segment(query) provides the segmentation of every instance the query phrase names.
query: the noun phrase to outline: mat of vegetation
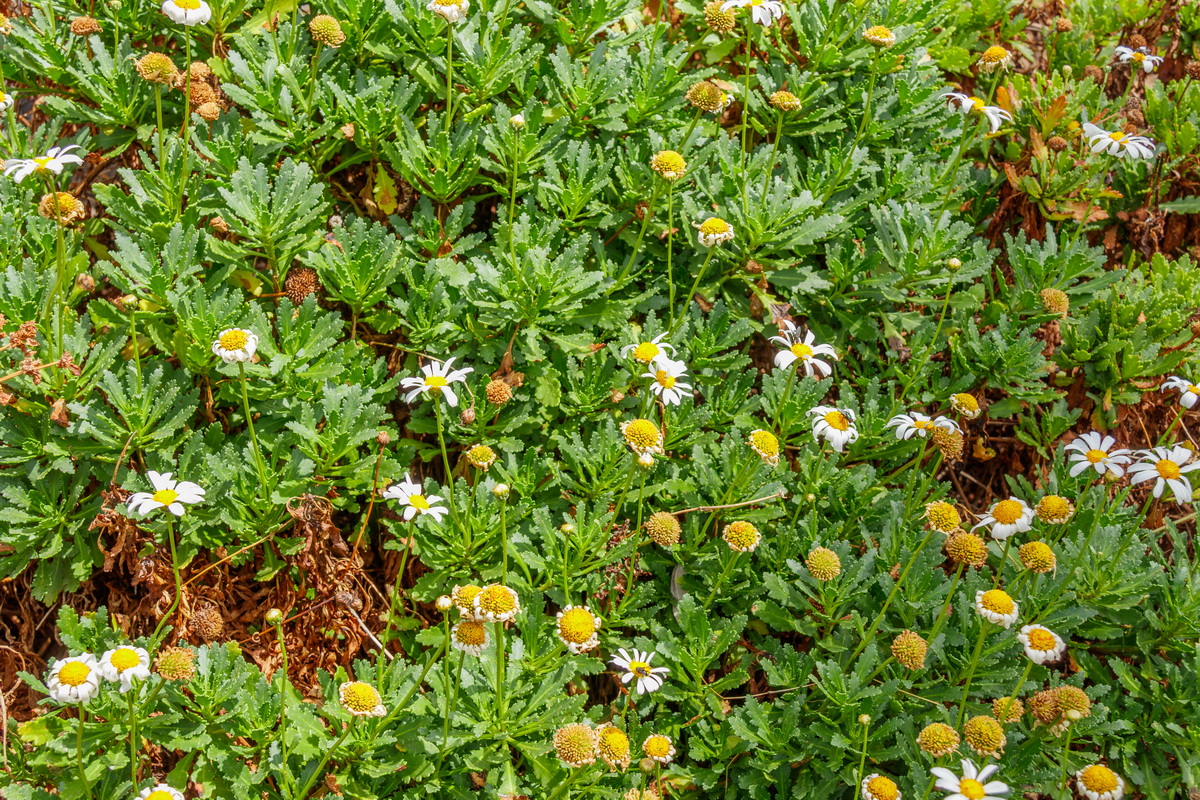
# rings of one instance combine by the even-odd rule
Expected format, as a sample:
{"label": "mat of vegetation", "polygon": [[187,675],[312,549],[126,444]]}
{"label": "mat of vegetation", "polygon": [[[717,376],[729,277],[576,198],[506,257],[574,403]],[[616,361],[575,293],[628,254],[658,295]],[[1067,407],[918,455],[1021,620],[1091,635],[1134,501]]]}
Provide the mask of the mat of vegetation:
{"label": "mat of vegetation", "polygon": [[1200,592],[1192,500],[1200,374],[1200,5],[1178,0],[979,0],[569,0],[164,0],[0,0],[0,630],[4,798],[625,798],[1194,798],[1200,778]]}

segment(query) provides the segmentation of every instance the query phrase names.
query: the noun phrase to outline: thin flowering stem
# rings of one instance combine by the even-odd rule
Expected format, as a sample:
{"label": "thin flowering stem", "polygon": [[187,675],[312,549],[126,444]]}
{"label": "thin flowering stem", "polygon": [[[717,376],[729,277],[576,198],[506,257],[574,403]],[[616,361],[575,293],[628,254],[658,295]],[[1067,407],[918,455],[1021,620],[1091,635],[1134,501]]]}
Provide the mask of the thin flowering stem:
{"label": "thin flowering stem", "polygon": [[1022,688],[1024,684],[1030,677],[1034,663],[1031,659],[1026,659],[1026,665],[1020,678],[1017,682],[1012,693],[1005,702],[1001,710],[1004,715],[1007,716]]}
{"label": "thin flowering stem", "polygon": [[151,638],[151,640],[156,646],[159,642],[159,637],[180,604],[182,592],[182,584],[177,554],[172,520],[169,511],[166,520],[166,533],[169,546],[174,584],[174,596],[171,604],[167,611],[160,620]]}
{"label": "thin flowering stem", "polygon": [[324,769],[336,751],[342,744],[353,729],[357,717],[352,716],[339,738],[326,750],[320,762],[301,788],[291,795],[292,800],[303,800],[307,798],[317,778],[324,775]]}
{"label": "thin flowering stem", "polygon": [[777,123],[775,129],[772,146],[771,156],[766,168],[762,193],[760,200],[760,214],[765,210],[778,151],[782,128],[783,120],[783,110],[777,111]]}
{"label": "thin flowering stem", "polygon": [[[389,607],[387,620],[383,634],[380,638],[383,647],[386,648],[394,622],[396,614],[397,602],[402,610],[408,610],[403,600],[403,592],[402,581],[406,571],[408,558],[412,548],[412,537],[410,529],[410,536],[403,541],[403,551],[392,592],[389,598]],[[380,670],[379,679],[382,680],[382,667],[383,663],[382,658],[377,668]],[[411,524],[415,527],[415,518]]]}
{"label": "thin flowering stem", "polygon": [[445,442],[443,416],[439,399],[435,397],[434,401],[439,447],[441,452],[446,479],[447,493],[447,499],[452,512],[457,522],[457,512],[454,497],[454,477]]}
{"label": "thin flowering stem", "polygon": [[864,137],[871,109],[878,72],[878,51],[876,50],[872,55],[869,81],[861,120],[854,139],[848,152],[842,161],[835,178],[827,188],[821,203],[827,202],[838,189],[850,165],[854,160],[854,152]]}
{"label": "thin flowering stem", "polygon": [[500,498],[500,526],[501,548],[502,584],[507,585],[508,567],[508,536],[506,522],[506,498]]}
{"label": "thin flowering stem", "polygon": [[1073,726],[1068,726],[1065,737],[1062,759],[1062,783],[1064,790],[1069,789],[1069,763],[1070,747],[1073,734]]}
{"label": "thin flowering stem", "polygon": [[611,287],[610,292],[623,285],[633,266],[645,235],[652,215],[654,203],[657,199],[661,189],[661,184],[656,183],[644,209],[641,226],[628,260]]}
{"label": "thin flowering stem", "polygon": [[856,774],[854,800],[858,800],[861,794],[865,768],[865,764],[867,753],[867,743],[869,731],[869,717],[865,723],[860,719],[860,723],[863,730],[860,751],[860,760]]}
{"label": "thin flowering stem", "polygon": [[494,625],[496,645],[496,691],[496,702],[497,718],[502,726],[507,710],[507,702],[504,691],[506,682],[505,669],[506,654],[504,622],[498,620]]}
{"label": "thin flowering stem", "polygon": [[240,387],[244,410],[254,458],[262,490],[267,493],[265,499],[269,499],[270,495],[268,474],[257,437],[249,401],[244,361],[238,361]]}
{"label": "thin flowering stem", "polygon": [[[91,784],[87,776],[84,764],[83,753],[83,738],[85,717],[86,711],[81,704],[78,708],[78,722],[76,738],[76,764],[79,777],[84,787],[84,795],[89,798],[92,796],[91,789]],[[136,780],[134,785],[136,788]]]}
{"label": "thin flowering stem", "polygon": [[512,172],[509,195],[508,214],[508,240],[510,256],[514,270],[519,280],[523,280],[523,271],[518,268],[515,250],[515,208],[517,183],[520,167],[520,142],[521,132],[516,128],[510,126],[513,134],[513,155]]}
{"label": "thin flowering stem", "polygon": [[930,528],[912,555],[893,587],[881,609],[848,661],[853,662],[870,643],[891,604],[900,590],[909,572],[935,532]]}
{"label": "thin flowering stem", "polygon": [[668,186],[667,199],[667,210],[668,216],[666,233],[667,241],[667,254],[666,275],[668,287],[668,306],[674,314],[675,304],[675,284],[672,266],[673,242],[673,197],[674,181]]}
{"label": "thin flowering stem", "polygon": [[744,217],[747,212],[747,192],[748,180],[745,179],[748,154],[748,145],[750,126],[750,104],[751,100],[750,89],[750,82],[751,62],[753,57],[751,37],[753,25],[748,19],[745,23],[745,46],[746,61],[744,75],[744,90],[742,116],[741,155],[741,168],[740,173],[743,177],[742,184],[742,209]]}
{"label": "thin flowering stem", "polygon": [[987,619],[980,618],[980,630],[964,682],[963,694],[960,703],[960,707],[956,725],[956,728],[961,728],[965,717],[971,683],[977,668],[988,629],[991,623]]}
{"label": "thin flowering stem", "polygon": [[[672,337],[680,325],[687,316],[687,311],[696,293],[709,264],[713,257],[717,246],[710,247],[687,295],[682,298],[682,304],[679,315],[673,319],[668,334],[668,338]],[[672,314],[676,313],[674,303],[672,305]]]}
{"label": "thin flowering stem", "polygon": [[137,726],[138,716],[135,704],[135,692],[131,690],[126,692],[129,721],[129,735],[128,740],[130,767],[130,775],[132,786],[136,789],[139,783],[138,776],[139,767]]}
{"label": "thin flowering stem", "polygon": [[683,136],[680,143],[679,151],[684,152],[690,140],[691,136],[703,113],[703,109],[698,108]]}
{"label": "thin flowering stem", "polygon": [[729,577],[741,554],[739,551],[731,550],[723,570],[715,583],[711,592],[703,604],[703,608],[707,610],[717,596],[725,582]]}
{"label": "thin flowering stem", "polygon": [[1009,550],[1014,536],[1010,536],[1005,539],[1000,562],[995,572],[994,576],[993,589],[998,588],[1002,573],[1008,561]]}
{"label": "thin flowering stem", "polygon": [[454,27],[452,22],[446,20],[447,42],[446,71],[446,94],[444,130],[449,132],[453,117],[452,97],[453,81],[453,59]]}
{"label": "thin flowering stem", "polygon": [[185,113],[182,134],[183,140],[182,169],[179,200],[177,211],[177,219],[181,218],[189,172],[189,149],[191,122],[191,43],[190,28],[185,26],[184,30],[185,52]]}
{"label": "thin flowering stem", "polygon": [[800,380],[799,372],[802,361],[797,359],[791,368],[791,374],[779,403],[776,408],[774,415],[773,424],[781,438],[786,438],[786,433],[782,424],[784,410],[790,398],[794,384]]}
{"label": "thin flowering stem", "polygon": [[288,765],[288,757],[286,731],[286,704],[288,684],[288,659],[285,639],[282,628],[282,614],[274,623],[281,661],[280,666],[280,698],[279,721],[279,733],[281,768],[281,779],[284,789],[291,788],[292,780],[292,775]]}
{"label": "thin flowering stem", "polygon": [[947,613],[953,599],[955,591],[961,578],[966,565],[960,562],[957,568],[944,604],[942,606],[935,620],[933,628],[927,639],[930,644],[934,642],[948,618]]}
{"label": "thin flowering stem", "polygon": [[946,291],[933,337],[923,353],[921,359],[916,368],[911,370],[908,379],[903,386],[896,405],[903,405],[905,398],[915,382],[923,372],[936,346],[944,325],[954,285],[954,279],[952,275],[948,280]]}
{"label": "thin flowering stem", "polygon": [[[439,758],[444,757],[449,735],[451,708],[452,702],[450,684],[450,659],[447,657],[442,659],[443,665],[443,699],[445,707],[443,725],[443,735],[439,750]],[[451,638],[451,632],[450,617],[448,611],[443,613],[444,635],[448,642]],[[460,666],[463,653],[460,650]]]}
{"label": "thin flowering stem", "polygon": [[640,546],[643,536],[642,524],[643,506],[643,498],[646,479],[646,471],[642,470],[638,494],[637,513],[637,522],[632,534],[634,541],[634,547],[630,559],[629,569],[627,574],[625,591],[618,606],[618,614],[631,595],[636,574],[636,568]]}

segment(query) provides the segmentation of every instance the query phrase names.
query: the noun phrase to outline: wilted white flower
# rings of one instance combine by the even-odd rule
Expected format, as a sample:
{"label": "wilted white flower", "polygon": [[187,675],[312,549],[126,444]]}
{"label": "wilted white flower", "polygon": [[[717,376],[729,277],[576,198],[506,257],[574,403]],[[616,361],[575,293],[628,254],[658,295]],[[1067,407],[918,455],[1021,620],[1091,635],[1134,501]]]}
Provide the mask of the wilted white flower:
{"label": "wilted white flower", "polygon": [[1170,376],[1163,384],[1160,388],[1160,391],[1175,390],[1180,392],[1179,404],[1189,410],[1195,407],[1197,400],[1200,400],[1200,387],[1181,377],[1177,376]]}
{"label": "wilted white flower", "polygon": [[996,106],[989,106],[980,98],[957,92],[951,92],[942,95],[947,101],[950,108],[957,111],[964,116],[973,113],[982,115],[988,120],[992,134],[998,131],[1004,121],[1012,121],[1012,115],[1007,111]]}
{"label": "wilted white flower", "polygon": [[185,511],[184,505],[198,503],[204,500],[205,490],[193,482],[173,480],[173,473],[159,473],[148,470],[146,474],[155,491],[134,493],[126,501],[126,506],[132,514],[145,515],[158,508],[165,508],[176,516],[182,516]]}
{"label": "wilted white flower", "polygon": [[709,217],[701,223],[696,223],[698,243],[704,247],[710,248],[734,238],[733,226],[723,219],[716,217]]}
{"label": "wilted white flower", "polygon": [[1140,66],[1144,73],[1151,73],[1163,62],[1163,57],[1147,54],[1142,47],[1135,49],[1125,46],[1117,46],[1114,52],[1116,58],[1124,64],[1130,64],[1132,69]]}

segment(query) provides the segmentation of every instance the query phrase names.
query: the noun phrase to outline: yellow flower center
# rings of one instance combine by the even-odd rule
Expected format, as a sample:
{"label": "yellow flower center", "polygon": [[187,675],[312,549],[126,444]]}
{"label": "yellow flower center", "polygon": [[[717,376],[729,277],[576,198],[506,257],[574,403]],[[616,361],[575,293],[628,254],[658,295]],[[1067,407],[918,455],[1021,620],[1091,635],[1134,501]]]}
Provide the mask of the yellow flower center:
{"label": "yellow flower center", "polygon": [[372,686],[364,682],[356,681],[348,684],[342,689],[341,696],[342,702],[348,709],[358,712],[365,712],[376,708],[380,703],[380,696],[378,691]]}
{"label": "yellow flower center", "polygon": [[953,505],[944,501],[938,501],[927,505],[926,516],[933,528],[942,532],[949,532],[961,526],[961,516]]}
{"label": "yellow flower center", "polygon": [[761,455],[772,457],[778,456],[779,452],[779,442],[777,438],[773,433],[763,430],[757,430],[750,435],[749,442],[752,448]]}
{"label": "yellow flower center", "polygon": [[1190,384],[1187,388],[1186,393],[1200,394],[1200,387],[1194,384]]}
{"label": "yellow flower center", "polygon": [[997,63],[1006,59],[1009,54],[1005,48],[1000,46],[992,46],[987,49],[982,56],[982,60],[987,63]]}
{"label": "yellow flower center", "polygon": [[1006,500],[998,502],[992,511],[993,518],[999,523],[1006,525],[1010,525],[1018,521],[1021,517],[1023,512],[1023,508],[1020,502],[1013,500]]}
{"label": "yellow flower center", "polygon": [[445,377],[438,375],[433,375],[425,377],[424,385],[431,390],[439,390],[444,387],[448,386],[448,382]]}
{"label": "yellow flower center", "polygon": [[130,648],[121,648],[114,652],[110,659],[112,666],[120,673],[138,666],[141,662],[139,654],[134,650]]}
{"label": "yellow flower center", "polygon": [[1156,465],[1156,470],[1159,476],[1166,480],[1175,480],[1180,478],[1181,474],[1181,470],[1178,464],[1169,459],[1160,459]]}
{"label": "yellow flower center", "polygon": [[454,635],[459,643],[468,646],[483,646],[486,640],[486,631],[484,623],[472,620],[465,620],[457,624]]}
{"label": "yellow flower center", "polygon": [[75,661],[68,663],[61,668],[58,673],[58,679],[60,683],[73,687],[79,686],[86,682],[90,676],[92,671],[91,668],[84,663]]}
{"label": "yellow flower center", "polygon": [[200,0],[173,0],[174,5],[178,8],[186,10],[195,10],[200,8]]}
{"label": "yellow flower center", "polygon": [[1054,650],[1057,644],[1054,635],[1046,629],[1042,628],[1034,628],[1027,636],[1031,648],[1040,652],[1049,652]]}
{"label": "yellow flower center", "polygon": [[34,157],[32,160],[36,165],[38,172],[46,170],[46,165],[54,160],[48,156]]}
{"label": "yellow flower center", "polygon": [[233,351],[242,350],[248,342],[249,338],[247,333],[242,330],[229,330],[220,335],[218,342],[220,348],[227,351]]}
{"label": "yellow flower center", "polygon": [[1093,464],[1099,463],[1103,461],[1107,458],[1107,454],[1105,451],[1097,449],[1090,449],[1084,454],[1087,461]]}
{"label": "yellow flower center", "polygon": [[646,739],[643,745],[643,749],[646,755],[652,758],[664,758],[670,755],[671,742],[668,737],[661,735],[652,735]]}
{"label": "yellow flower center", "polygon": [[160,503],[166,507],[177,501],[179,495],[174,489],[163,489],[157,491],[152,494],[152,499],[156,502]]}
{"label": "yellow flower center", "polygon": [[814,352],[811,346],[803,343],[796,343],[791,346],[790,352],[799,359],[806,360],[812,357]]}
{"label": "yellow flower center", "polygon": [[980,98],[972,96],[969,99],[972,104],[974,111],[978,112],[982,110],[986,105],[984,101]]}
{"label": "yellow flower center", "polygon": [[1109,138],[1118,143],[1123,143],[1126,139],[1126,135],[1122,132],[1117,131],[1109,134]]}
{"label": "yellow flower center", "polygon": [[998,614],[1007,615],[1012,613],[1014,609],[1014,603],[1012,599],[1005,591],[994,589],[986,592],[981,599],[981,605],[987,610]]}
{"label": "yellow flower center", "polygon": [[461,610],[466,609],[473,609],[473,602],[475,597],[481,591],[481,587],[473,584],[454,586],[451,595],[452,600]]}
{"label": "yellow flower center", "polygon": [[645,677],[652,674],[650,665],[644,662],[638,661],[630,661],[627,667],[628,671],[639,677]]}
{"label": "yellow flower center", "polygon": [[498,584],[485,587],[479,595],[479,604],[482,610],[501,615],[512,612],[516,606],[515,596],[511,589]]}
{"label": "yellow flower center", "polygon": [[169,792],[162,790],[154,790],[144,800],[175,800]]}
{"label": "yellow flower center", "polygon": [[410,505],[422,511],[426,511],[430,509],[430,504],[425,496],[417,494],[409,496],[408,500]]}
{"label": "yellow flower center", "polygon": [[986,795],[982,783],[973,779],[964,778],[960,780],[958,792],[970,800],[982,800]]}
{"label": "yellow flower center", "polygon": [[1104,793],[1116,790],[1118,786],[1117,776],[1113,771],[1102,765],[1094,765],[1084,769],[1080,775],[1080,780],[1088,790],[1098,793]]}
{"label": "yellow flower center", "polygon": [[959,408],[969,411],[976,411],[979,407],[978,402],[973,395],[966,393],[960,393],[954,395],[952,399]]}
{"label": "yellow flower center", "polygon": [[596,632],[596,621],[594,616],[587,608],[577,607],[565,611],[558,621],[559,632],[563,639],[573,644],[581,644],[588,641]]}
{"label": "yellow flower center", "polygon": [[617,761],[622,761],[629,755],[630,745],[627,735],[617,727],[609,726],[603,728],[599,733],[599,746],[601,753],[610,760]]}
{"label": "yellow flower center", "polygon": [[663,370],[657,370],[655,379],[657,383],[665,388],[673,388],[676,383],[676,378]]}
{"label": "yellow flower center", "polygon": [[632,446],[638,448],[648,448],[658,446],[660,435],[658,428],[651,421],[644,419],[635,419],[626,426],[624,433],[626,441]]}
{"label": "yellow flower center", "polygon": [[633,350],[632,354],[635,360],[644,363],[648,363],[659,355],[661,350],[654,342],[642,342]]}
{"label": "yellow flower center", "polygon": [[760,538],[760,533],[754,525],[745,521],[736,521],[727,525],[723,533],[723,538],[731,548],[740,551],[747,551],[756,546]]}
{"label": "yellow flower center", "polygon": [[850,422],[842,412],[834,410],[825,414],[823,418],[828,425],[838,431],[847,431],[850,427]]}
{"label": "yellow flower center", "polygon": [[1138,63],[1142,63],[1145,59],[1145,54],[1138,52],[1133,54],[1132,60]]}
{"label": "yellow flower center", "polygon": [[897,786],[892,780],[883,776],[877,776],[868,782],[867,789],[871,796],[877,800],[897,800],[899,793]]}
{"label": "yellow flower center", "polygon": [[707,235],[722,234],[729,232],[729,224],[721,218],[709,218],[702,223],[699,227],[700,232]]}

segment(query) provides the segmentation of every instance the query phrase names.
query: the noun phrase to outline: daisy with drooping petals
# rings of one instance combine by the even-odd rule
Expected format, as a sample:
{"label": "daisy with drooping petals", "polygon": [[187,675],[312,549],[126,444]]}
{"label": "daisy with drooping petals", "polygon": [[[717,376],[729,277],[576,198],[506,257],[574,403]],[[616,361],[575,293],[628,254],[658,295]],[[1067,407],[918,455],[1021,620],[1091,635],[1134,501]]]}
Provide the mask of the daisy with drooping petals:
{"label": "daisy with drooping petals", "polygon": [[651,340],[625,346],[620,350],[621,356],[627,358],[631,356],[634,360],[644,364],[649,364],[665,357],[664,350],[674,354],[676,349],[670,344],[662,341],[668,334],[663,333]]}
{"label": "daisy with drooping petals", "polygon": [[397,500],[404,506],[403,517],[404,521],[410,521],[419,514],[428,514],[438,523],[442,523],[442,516],[449,512],[446,507],[435,504],[442,502],[443,498],[437,495],[425,495],[423,487],[412,480],[410,474],[406,474],[403,480],[385,490],[383,498]]}
{"label": "daisy with drooping petals", "polygon": [[158,508],[165,508],[176,516],[182,516],[185,511],[185,504],[197,504],[205,499],[205,490],[193,482],[173,480],[173,473],[159,473],[148,470],[146,474],[155,491],[134,493],[126,501],[126,506],[132,514],[145,515]]}
{"label": "daisy with drooping petals", "polygon": [[29,175],[51,173],[59,176],[67,164],[83,164],[83,158],[69,151],[79,149],[78,145],[73,144],[60,147],[54,147],[47,151],[46,155],[28,159],[11,159],[4,162],[4,174],[13,178],[15,182],[19,184]]}
{"label": "daisy with drooping petals", "polygon": [[734,238],[734,231],[732,226],[725,220],[715,217],[711,217],[700,223],[696,223],[698,241],[701,246],[711,248]]}
{"label": "daisy with drooping petals", "polygon": [[186,26],[192,26],[206,24],[211,19],[212,13],[208,4],[203,0],[164,0],[161,6],[161,11],[176,23]]}
{"label": "daisy with drooping petals", "polygon": [[1105,765],[1095,764],[1075,772],[1076,786],[1080,793],[1089,800],[1122,800],[1125,790],[1125,781],[1119,775]]}
{"label": "daisy with drooping petals", "polygon": [[930,417],[919,412],[913,411],[896,415],[890,419],[886,427],[896,427],[896,438],[902,440],[911,439],[914,435],[925,438],[933,432],[935,428],[941,428],[954,433],[961,433],[961,429],[955,421],[943,416]]}
{"label": "daisy with drooping petals", "polygon": [[1034,514],[1033,510],[1020,499],[1011,496],[1007,499],[999,501],[991,506],[984,518],[971,529],[988,526],[993,539],[1002,541],[1017,533],[1027,531],[1031,528]]}
{"label": "daisy with drooping petals", "polygon": [[676,754],[676,749],[672,741],[668,736],[661,734],[652,734],[643,741],[642,748],[645,755],[649,758],[663,765],[670,764]]}
{"label": "daisy with drooping petals", "polygon": [[212,344],[212,352],[228,364],[251,361],[257,349],[259,338],[254,332],[248,330],[232,328],[221,331]]}
{"label": "daisy with drooping petals", "polygon": [[165,783],[161,783],[153,786],[143,789],[139,795],[140,800],[184,800],[184,794]]}
{"label": "daisy with drooping petals", "polygon": [[50,697],[59,703],[70,704],[85,704],[98,693],[102,675],[95,657],[91,654],[86,653],[57,661],[50,669],[46,682]]}
{"label": "daisy with drooping petals", "polygon": [[778,466],[781,453],[779,440],[772,432],[762,429],[758,429],[751,432],[747,439],[747,444],[758,454],[762,461],[772,467]]}
{"label": "daisy with drooping petals", "polygon": [[1011,52],[1005,48],[998,45],[994,45],[986,49],[979,59],[977,63],[981,71],[985,73],[992,73],[999,69],[1009,68],[1013,62],[1013,57]]}
{"label": "daisy with drooping petals", "polygon": [[808,415],[815,417],[813,424],[813,433],[815,438],[827,440],[836,452],[843,452],[845,445],[856,441],[859,435],[855,425],[855,415],[852,410],[826,406],[819,406],[807,411]]}
{"label": "daisy with drooping petals", "polygon": [[930,770],[937,779],[935,787],[950,794],[943,800],[1003,800],[1003,796],[1009,794],[1010,788],[1005,782],[987,780],[999,770],[999,764],[991,764],[980,769],[969,758],[961,761],[962,773],[961,777],[946,768],[935,767]]}
{"label": "daisy with drooping petals", "polygon": [[481,621],[503,622],[511,619],[521,611],[519,596],[513,589],[502,584],[495,583],[483,587],[475,596],[473,601],[474,617]]}
{"label": "daisy with drooping petals", "polygon": [[474,619],[462,619],[451,628],[451,643],[455,649],[473,656],[479,657],[484,649],[490,645],[490,636],[484,623]]}
{"label": "daisy with drooping petals", "polygon": [[995,589],[987,591],[981,590],[977,591],[975,603],[976,610],[984,619],[1008,629],[1017,620],[1019,613],[1019,607],[1009,594],[1002,590]]}
{"label": "daisy with drooping petals", "polygon": [[1177,376],[1171,376],[1160,386],[1160,391],[1165,391],[1172,389],[1180,392],[1180,396],[1179,401],[1180,405],[1187,409],[1192,409],[1200,398],[1200,387],[1181,377]]}
{"label": "daisy with drooping petals", "polygon": [[681,378],[687,378],[687,365],[681,361],[675,361],[664,356],[650,364],[647,372],[643,373],[641,377],[647,377],[652,379],[650,386],[651,391],[667,405],[679,405],[685,396],[689,396],[692,391],[692,385],[680,382]]}
{"label": "daisy with drooping petals", "polygon": [[651,456],[664,453],[664,437],[658,426],[648,419],[640,418],[624,422],[620,426],[622,435],[630,449],[640,456]]}
{"label": "daisy with drooping petals", "polygon": [[1150,480],[1156,480],[1152,493],[1155,498],[1161,498],[1165,487],[1170,487],[1177,502],[1190,503],[1193,497],[1193,490],[1189,480],[1184,474],[1200,467],[1200,461],[1188,464],[1193,455],[1192,451],[1180,444],[1169,447],[1159,447],[1138,451],[1137,455],[1143,460],[1129,467],[1130,481],[1134,485]]}
{"label": "daisy with drooping petals", "polygon": [[1119,158],[1144,159],[1153,159],[1156,154],[1156,144],[1147,137],[1125,133],[1121,131],[1109,132],[1090,122],[1083,125],[1084,135],[1093,153],[1105,153]]}
{"label": "daisy with drooping petals", "polygon": [[1039,665],[1056,662],[1061,659],[1066,649],[1065,641],[1051,630],[1041,625],[1026,625],[1019,630],[1018,637],[1024,648],[1025,653],[1030,660]]}
{"label": "daisy with drooping petals", "polygon": [[12,106],[15,100],[13,95],[5,93],[2,87],[0,87],[0,114]]}
{"label": "daisy with drooping petals", "polygon": [[1160,56],[1151,55],[1145,52],[1143,47],[1135,49],[1125,46],[1119,46],[1115,48],[1114,55],[1121,63],[1130,65],[1133,70],[1140,66],[1144,73],[1150,73],[1157,69],[1164,59]]}
{"label": "daisy with drooping petals", "polygon": [[585,606],[568,605],[556,614],[556,628],[559,639],[572,653],[579,654],[593,649],[600,644],[598,635],[601,625],[601,619]]}
{"label": "daisy with drooping petals", "polygon": [[784,12],[783,5],[779,0],[726,0],[721,7],[721,11],[728,11],[733,8],[749,8],[752,20],[763,27],[770,27],[775,20],[782,18]]}
{"label": "daisy with drooping petals", "polygon": [[1003,109],[995,106],[989,106],[980,98],[957,92],[951,92],[942,95],[947,101],[950,108],[965,116],[974,113],[985,117],[989,123],[992,134],[997,132],[1005,121],[1012,121],[1012,115]]}
{"label": "daisy with drooping petals", "polygon": [[1093,431],[1082,434],[1063,449],[1072,453],[1069,457],[1072,465],[1068,473],[1073,477],[1093,467],[1100,477],[1109,472],[1119,479],[1125,475],[1125,468],[1132,460],[1131,451],[1122,448],[1112,449],[1116,441],[1112,436],[1106,436]]}
{"label": "daisy with drooping petals", "polygon": [[339,700],[344,709],[353,716],[363,716],[382,717],[387,713],[379,692],[373,685],[360,681],[350,681],[340,684],[339,689]]}
{"label": "daisy with drooping petals", "polygon": [[611,659],[611,663],[621,670],[620,680],[624,684],[628,684],[636,679],[635,687],[638,694],[650,693],[658,690],[663,685],[664,679],[660,676],[669,673],[669,669],[665,667],[652,667],[650,662],[655,654],[654,650],[644,652],[634,649],[631,654],[621,647],[617,655]]}
{"label": "daisy with drooping petals", "polygon": [[877,773],[872,773],[863,778],[861,785],[863,800],[901,800],[902,795],[896,783],[891,779]]}
{"label": "daisy with drooping petals", "polygon": [[401,387],[409,391],[404,400],[410,404],[417,398],[427,394],[444,396],[449,406],[456,407],[459,399],[450,384],[457,382],[465,382],[466,376],[474,371],[471,366],[452,370],[452,364],[456,357],[452,357],[443,362],[432,362],[421,367],[423,377],[411,377],[401,380]]}
{"label": "daisy with drooping petals", "polygon": [[814,334],[809,330],[798,328],[788,320],[783,320],[784,329],[779,336],[770,337],[770,341],[784,348],[775,355],[774,363],[777,368],[785,369],[798,361],[810,377],[815,374],[826,378],[832,371],[830,364],[821,357],[831,358],[837,361],[839,357],[831,345],[816,343]]}
{"label": "daisy with drooping petals", "polygon": [[466,18],[470,5],[469,0],[430,0],[426,7],[430,10],[442,17],[450,24],[456,23]]}
{"label": "daisy with drooping petals", "polygon": [[99,670],[105,679],[114,682],[120,682],[122,694],[131,688],[133,679],[145,680],[150,677],[150,659],[147,651],[143,648],[131,646],[124,646],[106,651],[99,661]]}

